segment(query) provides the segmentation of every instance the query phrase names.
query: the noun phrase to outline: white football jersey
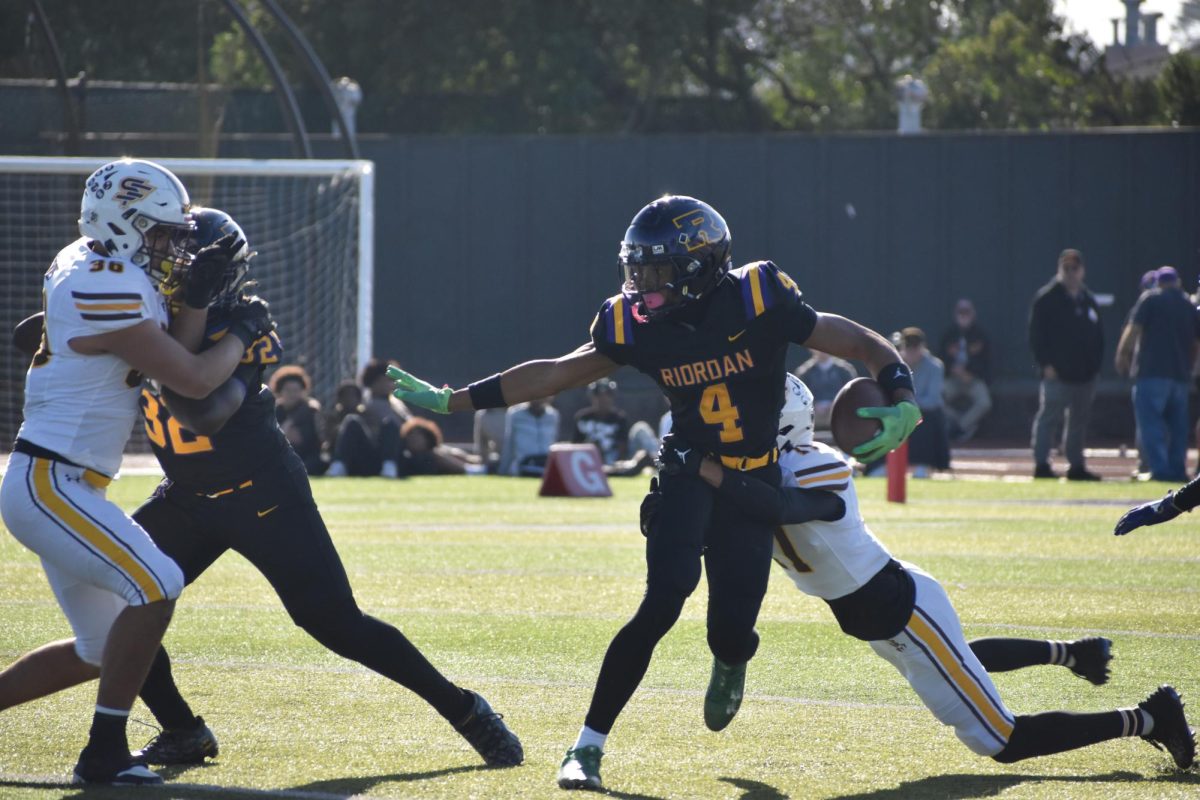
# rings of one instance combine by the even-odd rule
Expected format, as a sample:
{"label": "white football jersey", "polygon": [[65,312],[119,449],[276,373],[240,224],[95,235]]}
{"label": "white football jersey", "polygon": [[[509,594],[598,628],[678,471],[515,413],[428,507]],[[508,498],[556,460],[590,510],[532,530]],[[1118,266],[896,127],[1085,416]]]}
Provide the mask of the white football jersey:
{"label": "white football jersey", "polygon": [[115,354],[85,355],[73,351],[68,343],[74,338],[117,330],[150,319],[165,327],[168,320],[165,298],[157,291],[141,268],[124,260],[101,256],[87,248],[87,239],[81,238],[59,252],[44,279],[45,328],[43,342],[26,375],[24,421],[17,435],[22,439],[50,450],[79,465],[112,477],[118,470],[124,448],[139,413],[140,376]]}
{"label": "white football jersey", "polygon": [[813,521],[803,524],[782,526],[775,534],[774,557],[784,568],[798,588],[805,593],[829,600],[845,596],[857,590],[887,564],[892,557],[884,546],[868,529],[860,511],[850,466],[840,452],[819,442],[782,453],[779,462],[783,475],[782,486],[833,491],[844,500],[846,513],[836,522]]}

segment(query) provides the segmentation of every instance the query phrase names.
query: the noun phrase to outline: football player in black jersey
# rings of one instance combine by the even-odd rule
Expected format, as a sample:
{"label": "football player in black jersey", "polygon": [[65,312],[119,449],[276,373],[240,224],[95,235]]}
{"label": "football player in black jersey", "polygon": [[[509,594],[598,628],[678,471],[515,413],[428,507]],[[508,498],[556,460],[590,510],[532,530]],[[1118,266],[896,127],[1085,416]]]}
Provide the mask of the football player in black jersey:
{"label": "football player in black jersey", "polygon": [[[204,400],[189,400],[159,386],[144,389],[142,403],[146,432],[166,477],[133,517],[179,566],[188,585],[229,549],[240,553],[268,579],[294,622],[331,651],[359,663],[415,692],[445,717],[491,766],[516,766],[524,760],[521,744],[481,695],[458,687],[442,675],[398,629],[360,611],[338,554],[313,499],[305,468],[276,422],[273,394],[263,384],[263,370],[281,360],[280,338],[273,331],[247,346],[242,362],[229,380]],[[137,757],[151,764],[197,763],[217,754],[217,741],[202,719],[194,714],[174,683],[167,651],[160,648],[140,695],[164,729]],[[182,292],[185,306],[209,309],[201,349],[225,336],[230,309],[245,301],[243,283],[251,254],[241,229],[231,217],[220,210],[193,208],[196,250],[219,241],[234,253],[226,269]]]}
{"label": "football player in black jersey", "polygon": [[[731,237],[724,219],[708,204],[687,196],[664,196],[640,210],[626,232],[619,255],[623,292],[605,301],[591,326],[591,341],[558,359],[528,361],[462,389],[438,388],[399,369],[392,370],[399,399],[442,413],[506,406],[588,384],[627,364],[652,377],[670,400],[675,433],[685,445],[718,457],[726,466],[778,487],[780,479],[775,441],[787,347],[792,342],[867,364],[890,395],[895,405],[859,412],[882,420],[882,433],[855,452],[863,461],[876,459],[903,442],[919,422],[909,371],[887,339],[843,317],[817,312],[804,302],[795,282],[770,261],[731,269]],[[707,727],[721,731],[739,709],[747,663],[759,645],[754,626],[767,583],[772,554],[772,527],[748,517],[693,475],[676,473],[662,476],[662,510],[647,540],[647,591],[635,615],[614,638],[604,659],[584,727],[563,762],[557,782],[564,788],[601,789],[599,764],[607,734],[644,675],[656,643],[671,628],[700,577],[703,557],[709,586],[708,643],[715,659],[703,710]]]}

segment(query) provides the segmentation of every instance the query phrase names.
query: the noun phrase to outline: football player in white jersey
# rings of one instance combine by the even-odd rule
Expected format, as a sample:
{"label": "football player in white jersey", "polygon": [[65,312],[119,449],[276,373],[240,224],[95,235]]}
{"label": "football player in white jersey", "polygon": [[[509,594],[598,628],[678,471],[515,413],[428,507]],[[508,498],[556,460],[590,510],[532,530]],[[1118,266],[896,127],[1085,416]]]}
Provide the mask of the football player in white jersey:
{"label": "football player in white jersey", "polygon": [[226,341],[196,356],[169,334],[165,291],[181,287],[182,275],[191,274],[174,330],[182,339],[197,340],[203,331],[207,289],[221,264],[223,248],[204,253],[191,271],[181,246],[191,229],[188,193],[174,174],[152,162],[125,159],[102,166],[86,182],[79,223],[82,237],[60,251],[44,277],[42,338],[26,377],[24,416],[0,489],[0,513],[13,536],[40,557],[49,583],[74,632],[74,640],[52,643],[27,654],[0,674],[0,709],[100,677],[90,738],[74,770],[75,782],[121,784],[161,783],[159,776],[131,758],[126,739],[126,720],[166,628],[184,578],[178,566],[156,548],[146,533],[104,495],[139,412],[138,402],[143,376],[157,380],[185,397],[202,398],[230,377],[247,345],[271,326],[265,306],[246,310]]}
{"label": "football player in white jersey", "polygon": [[[844,633],[868,642],[874,651],[898,669],[938,720],[953,727],[960,740],[974,752],[1003,763],[1070,750],[1118,737],[1139,736],[1170,753],[1178,769],[1187,769],[1194,761],[1195,741],[1175,689],[1164,685],[1135,707],[1096,713],[1051,712],[1015,716],[1005,707],[988,673],[1042,664],[1059,664],[1098,685],[1107,681],[1110,641],[1093,637],[1069,643],[995,637],[966,642],[957,615],[940,583],[919,567],[895,560],[868,528],[860,512],[850,466],[841,453],[812,439],[812,395],[800,380],[788,374],[778,436],[785,487],[777,490],[729,470],[713,459],[673,450],[669,436],[664,442],[664,469],[696,473],[746,511],[778,525],[773,556],[801,591],[826,600]],[[644,504],[645,515],[655,514],[653,491]]]}

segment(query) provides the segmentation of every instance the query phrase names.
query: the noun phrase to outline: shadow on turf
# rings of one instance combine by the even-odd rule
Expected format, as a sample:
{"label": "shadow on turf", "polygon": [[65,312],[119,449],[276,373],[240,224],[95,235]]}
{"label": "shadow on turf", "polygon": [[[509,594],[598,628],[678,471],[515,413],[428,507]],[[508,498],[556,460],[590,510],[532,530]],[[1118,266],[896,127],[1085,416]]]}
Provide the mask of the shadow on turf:
{"label": "shadow on turf", "polygon": [[790,796],[767,784],[746,779],[726,777],[721,777],[721,781],[728,783],[744,792],[737,800],[787,800]]}
{"label": "shadow on turf", "polygon": [[[380,784],[391,782],[403,783],[431,779],[451,775],[493,769],[481,764],[426,771],[350,778],[338,778],[313,782],[276,791],[285,797],[287,792],[295,792],[302,797],[306,792],[316,796],[349,798],[360,795]],[[160,791],[166,791],[173,800],[211,800],[218,796],[224,800],[258,800],[271,795],[270,791],[211,785],[194,782],[172,782],[173,777],[194,770],[196,766],[159,768],[159,772],[168,780],[165,786],[133,791],[144,791],[148,799]],[[131,791],[129,787],[94,786],[77,786],[65,781],[61,783],[40,781],[0,780],[0,787],[47,789],[64,789],[63,799],[84,798],[91,800],[127,800]],[[611,794],[616,797],[632,800],[660,800],[636,795]]]}
{"label": "shadow on turf", "polygon": [[[1174,771],[1152,776],[1126,771],[1116,771],[1100,775],[1081,776],[1061,775],[993,775],[965,774],[939,775],[902,783],[896,787],[840,796],[835,800],[910,800],[914,798],[935,798],[939,800],[968,800],[972,798],[993,797],[1010,788],[1025,783],[1048,782],[1071,783],[1144,783],[1148,784],[1171,783],[1200,786],[1200,774],[1193,769],[1186,772]],[[765,800],[782,795],[745,795]]]}

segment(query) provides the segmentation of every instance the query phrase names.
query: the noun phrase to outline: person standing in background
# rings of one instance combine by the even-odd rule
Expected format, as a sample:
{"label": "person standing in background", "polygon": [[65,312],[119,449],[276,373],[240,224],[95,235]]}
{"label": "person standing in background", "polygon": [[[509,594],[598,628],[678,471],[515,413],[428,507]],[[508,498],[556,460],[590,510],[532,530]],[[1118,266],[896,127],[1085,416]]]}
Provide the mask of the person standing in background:
{"label": "person standing in background", "polygon": [[1056,276],[1037,292],[1032,302],[1029,325],[1029,335],[1032,352],[1040,375],[1039,409],[1033,423],[1032,446],[1035,463],[1034,478],[1057,478],[1049,463],[1052,435],[1065,416],[1064,451],[1069,464],[1067,480],[1099,481],[1099,476],[1087,470],[1084,459],[1084,439],[1095,391],[1095,380],[1101,365],[1104,341],[1098,306],[1094,297],[1084,284],[1085,262],[1080,250],[1068,248],[1059,253]]}
{"label": "person standing in background", "polygon": [[1141,447],[1151,479],[1177,483],[1187,481],[1186,454],[1189,436],[1188,401],[1189,383],[1200,342],[1200,318],[1195,307],[1182,290],[1178,274],[1173,267],[1165,266],[1157,271],[1157,289],[1142,294],[1121,335],[1115,359],[1116,370],[1123,375],[1130,375],[1136,354],[1136,377],[1133,389],[1134,408]]}

